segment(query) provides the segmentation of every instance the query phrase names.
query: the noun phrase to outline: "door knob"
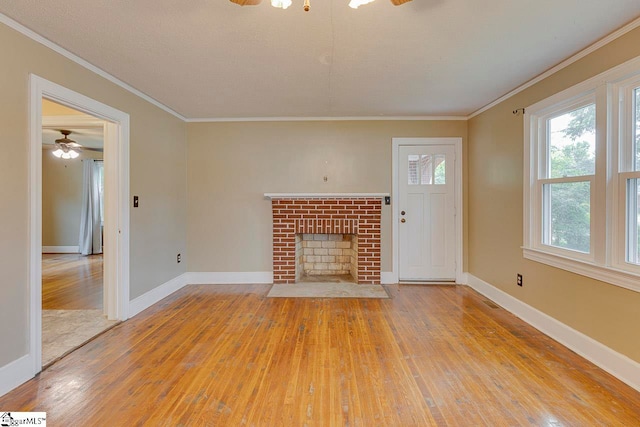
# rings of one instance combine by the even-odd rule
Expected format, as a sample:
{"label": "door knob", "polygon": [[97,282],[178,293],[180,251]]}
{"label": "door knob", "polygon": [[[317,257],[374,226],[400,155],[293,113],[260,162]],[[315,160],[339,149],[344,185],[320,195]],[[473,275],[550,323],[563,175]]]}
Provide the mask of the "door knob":
{"label": "door knob", "polygon": [[401,210],[401,215],[405,215],[406,212],[403,210],[402,212]]}
{"label": "door knob", "polygon": [[405,217],[404,219],[403,217],[401,220],[402,223],[405,223],[406,221]]}

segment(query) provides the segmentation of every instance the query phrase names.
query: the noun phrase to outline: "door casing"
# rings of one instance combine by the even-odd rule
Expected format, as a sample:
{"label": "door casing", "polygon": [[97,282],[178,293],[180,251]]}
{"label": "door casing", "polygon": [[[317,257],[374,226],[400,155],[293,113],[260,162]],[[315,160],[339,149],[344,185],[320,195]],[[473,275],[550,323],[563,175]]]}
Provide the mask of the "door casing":
{"label": "door casing", "polygon": [[129,211],[128,207],[129,191],[129,115],[123,112],[35,75],[31,73],[30,78],[29,113],[29,301],[30,308],[29,355],[33,376],[41,371],[42,355],[42,99],[45,98],[106,121],[104,139],[105,177],[105,187],[110,188],[105,193],[105,223],[104,227],[105,253],[104,275],[106,313],[110,319],[123,320],[128,319],[129,293]]}
{"label": "door casing", "polygon": [[393,199],[392,208],[392,268],[391,277],[392,283],[398,283],[399,279],[399,227],[400,209],[398,201],[399,193],[399,146],[406,146],[431,145],[450,145],[454,147],[455,153],[455,183],[454,194],[456,216],[455,223],[455,254],[456,268],[455,273],[456,283],[466,283],[463,271],[463,222],[462,173],[463,158],[462,157],[462,138],[458,137],[426,137],[424,138],[392,138],[392,195]]}

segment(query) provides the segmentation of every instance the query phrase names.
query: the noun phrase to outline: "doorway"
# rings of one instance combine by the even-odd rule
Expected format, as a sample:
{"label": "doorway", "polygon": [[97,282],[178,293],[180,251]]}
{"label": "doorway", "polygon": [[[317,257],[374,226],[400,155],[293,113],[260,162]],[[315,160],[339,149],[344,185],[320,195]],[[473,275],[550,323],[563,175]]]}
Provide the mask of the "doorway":
{"label": "doorway", "polygon": [[104,129],[106,122],[92,116],[43,98],[42,103],[42,271],[42,365],[45,367],[107,329],[115,325],[117,321],[107,319],[104,303],[103,245],[102,234],[104,223]]}
{"label": "doorway", "polygon": [[29,247],[30,255],[29,260],[30,318],[29,355],[33,368],[33,374],[40,372],[42,365],[42,248],[43,244],[42,209],[43,172],[42,167],[43,115],[42,106],[43,100],[48,100],[98,119],[103,122],[105,191],[104,196],[104,225],[103,229],[104,243],[103,308],[107,317],[112,320],[125,320],[128,316],[129,290],[129,214],[128,210],[129,184],[129,118],[127,114],[37,76],[30,75],[30,110],[29,217],[30,237]]}
{"label": "doorway", "polygon": [[462,218],[456,213],[461,211],[461,183],[462,179],[461,166],[461,138],[393,138],[393,185],[395,201],[393,211],[393,275],[396,282],[454,282],[459,280],[462,263]]}

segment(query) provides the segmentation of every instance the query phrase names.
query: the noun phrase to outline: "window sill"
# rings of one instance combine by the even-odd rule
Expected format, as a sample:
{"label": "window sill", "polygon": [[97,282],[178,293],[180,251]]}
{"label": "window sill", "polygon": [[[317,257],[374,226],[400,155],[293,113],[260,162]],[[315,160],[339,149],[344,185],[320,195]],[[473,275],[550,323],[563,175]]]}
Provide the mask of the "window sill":
{"label": "window sill", "polygon": [[522,247],[524,259],[535,261],[601,281],[637,292],[640,292],[640,275],[611,267],[599,266],[583,261],[544,252],[536,249],[526,248]]}

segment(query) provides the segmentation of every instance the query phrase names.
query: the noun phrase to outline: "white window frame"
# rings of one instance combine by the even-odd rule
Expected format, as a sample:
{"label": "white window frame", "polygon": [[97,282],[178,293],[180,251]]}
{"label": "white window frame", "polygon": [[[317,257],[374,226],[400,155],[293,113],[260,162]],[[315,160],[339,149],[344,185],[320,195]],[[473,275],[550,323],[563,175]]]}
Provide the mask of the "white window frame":
{"label": "white window frame", "polygon": [[[632,171],[630,164],[633,154],[630,149],[633,122],[632,95],[633,89],[640,87],[640,57],[638,57],[525,108],[524,120],[523,257],[632,290],[640,292],[640,266],[626,262],[627,247],[626,180],[630,178],[640,178],[640,171]],[[546,120],[595,102],[596,106],[596,162],[594,175],[562,178],[548,178],[545,174],[548,163],[546,147]],[[543,184],[584,181],[590,181],[591,197],[591,211],[590,250],[589,254],[544,244],[543,234]]]}
{"label": "white window frame", "polygon": [[633,92],[636,88],[640,88],[640,75],[636,75],[611,85],[611,90],[616,101],[614,109],[617,124],[612,135],[614,140],[618,141],[617,152],[612,167],[614,177],[613,182],[619,196],[613,211],[616,220],[612,228],[612,264],[619,269],[634,272],[640,275],[640,265],[627,263],[627,255],[630,248],[627,229],[629,225],[627,215],[627,202],[628,194],[627,179],[640,179],[640,169],[634,172],[633,137],[633,129],[635,125],[633,103]]}

